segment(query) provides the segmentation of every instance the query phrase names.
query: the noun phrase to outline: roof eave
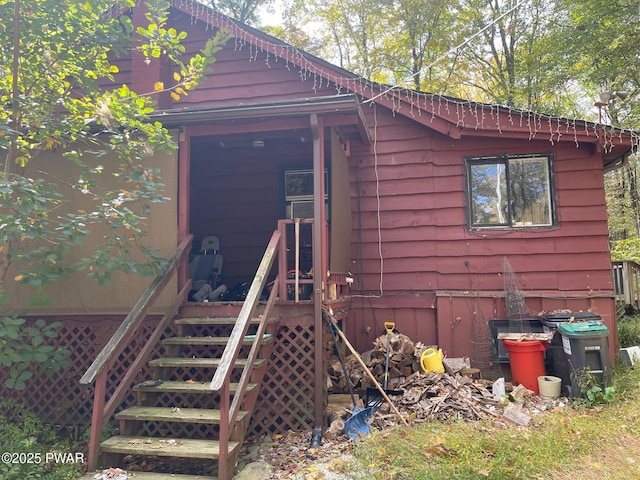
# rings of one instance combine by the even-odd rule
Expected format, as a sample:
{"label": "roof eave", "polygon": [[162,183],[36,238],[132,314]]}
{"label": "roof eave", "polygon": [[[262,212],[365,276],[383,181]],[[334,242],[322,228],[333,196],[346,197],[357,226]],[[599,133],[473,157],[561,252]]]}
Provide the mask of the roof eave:
{"label": "roof eave", "polygon": [[231,122],[241,120],[252,120],[280,118],[306,117],[312,114],[324,116],[351,115],[362,140],[366,143],[370,142],[369,130],[366,124],[364,115],[355,94],[346,94],[327,97],[315,97],[282,101],[261,103],[228,105],[193,109],[176,109],[157,111],[149,118],[153,121],[160,121],[166,128],[172,128],[221,122]]}

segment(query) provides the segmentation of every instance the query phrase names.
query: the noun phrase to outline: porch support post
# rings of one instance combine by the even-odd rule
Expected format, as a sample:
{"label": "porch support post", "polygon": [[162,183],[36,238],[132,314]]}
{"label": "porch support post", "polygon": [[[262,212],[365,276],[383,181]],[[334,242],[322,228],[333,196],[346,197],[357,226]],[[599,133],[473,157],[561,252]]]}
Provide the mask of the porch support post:
{"label": "porch support post", "polygon": [[[190,127],[182,127],[179,132],[178,171],[178,233],[177,244],[179,244],[185,239],[189,232],[189,218],[190,200],[189,196],[190,172],[190,146],[191,132]],[[184,255],[178,269],[178,288],[181,289],[188,279],[188,269],[189,255]]]}
{"label": "porch support post", "polygon": [[325,404],[324,391],[324,368],[323,319],[322,305],[324,298],[324,290],[326,283],[326,268],[324,235],[326,219],[325,205],[324,156],[324,127],[322,119],[315,114],[311,114],[310,119],[313,142],[314,203],[313,240],[313,265],[314,273],[313,277],[314,295],[314,356],[315,360],[314,395],[314,410],[315,432],[321,434],[324,424]]}

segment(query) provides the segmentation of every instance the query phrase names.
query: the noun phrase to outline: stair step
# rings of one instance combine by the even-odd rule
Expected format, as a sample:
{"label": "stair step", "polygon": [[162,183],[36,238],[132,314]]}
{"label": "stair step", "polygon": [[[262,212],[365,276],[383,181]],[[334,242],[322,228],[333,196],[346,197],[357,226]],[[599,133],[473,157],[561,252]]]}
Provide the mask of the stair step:
{"label": "stair step", "polygon": [[[218,477],[198,475],[177,474],[163,473],[131,471],[129,475],[129,479],[134,480],[218,480]],[[100,476],[96,478],[97,474],[101,472],[99,469],[96,473],[88,473],[82,476],[79,480],[102,480]]]}
{"label": "stair step", "polygon": [[[227,344],[229,340],[229,337],[199,336],[190,336],[188,337],[171,337],[163,340],[162,343],[165,345],[218,345],[222,346]],[[252,345],[255,340],[255,335],[246,335],[243,340],[243,345]],[[269,334],[264,334],[261,344],[264,345],[273,340],[272,336]]]}
{"label": "stair step", "polygon": [[[116,420],[151,421],[156,421],[186,423],[216,424],[220,424],[220,410],[214,409],[190,408],[183,408],[175,409],[171,407],[156,407],[134,406],[126,409],[116,415]],[[237,418],[239,421],[246,417],[248,412],[244,411],[240,411]]]}
{"label": "stair step", "polygon": [[[219,442],[215,440],[187,439],[175,439],[175,443],[170,443],[170,441],[162,438],[148,437],[114,436],[101,443],[100,448],[101,452],[106,453],[112,453],[130,455],[142,455],[176,457],[189,458],[202,458],[214,460],[219,459]],[[230,454],[241,444],[229,441],[229,450]]]}
{"label": "stair step", "polygon": [[[148,366],[155,367],[185,367],[218,368],[220,364],[220,358],[195,358],[173,357],[165,357],[163,358],[158,358],[150,361]],[[237,359],[233,368],[244,368],[247,363],[247,359]],[[254,367],[262,367],[265,363],[265,359],[256,359],[254,363]]]}
{"label": "stair step", "polygon": [[[220,326],[235,325],[237,318],[235,317],[187,317],[183,318],[174,319],[174,323],[178,325],[205,325]],[[260,323],[261,319],[259,318],[254,318],[250,320],[250,324],[256,324]]]}
{"label": "stair step", "polygon": [[[187,381],[164,381],[164,382],[156,386],[146,382],[134,386],[134,391],[147,392],[161,392],[206,394],[215,394],[218,393],[209,389],[209,382],[188,383]],[[246,393],[249,393],[257,387],[257,383],[249,383],[247,386]],[[238,387],[238,383],[230,383],[230,393],[235,393]]]}

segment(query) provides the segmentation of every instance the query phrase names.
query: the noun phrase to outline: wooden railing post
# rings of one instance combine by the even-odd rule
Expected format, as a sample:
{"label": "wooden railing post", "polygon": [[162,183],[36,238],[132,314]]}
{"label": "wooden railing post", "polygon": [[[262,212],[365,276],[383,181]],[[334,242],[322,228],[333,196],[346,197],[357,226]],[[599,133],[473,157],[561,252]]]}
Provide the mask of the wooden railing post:
{"label": "wooden railing post", "polygon": [[287,243],[287,221],[283,220],[278,220],[278,230],[280,234],[279,250],[281,253],[278,258],[278,274],[279,290],[282,295],[287,295],[286,278],[287,280],[287,257],[286,253]]}
{"label": "wooden railing post", "polygon": [[227,380],[220,391],[220,414],[219,437],[218,478],[221,480],[227,480],[232,472],[229,471],[230,466],[228,460],[230,432],[231,431],[229,414],[224,414],[230,410],[230,383]]}
{"label": "wooden railing post", "polygon": [[633,306],[636,310],[640,309],[640,295],[639,286],[638,282],[640,281],[640,266],[634,262],[630,262],[632,272],[630,282],[631,282],[630,287],[632,291],[632,296]]}
{"label": "wooden railing post", "polygon": [[625,308],[632,307],[637,310],[640,310],[640,264],[630,260],[612,261],[612,272],[614,288],[614,297],[616,302],[622,302]]}
{"label": "wooden railing post", "polygon": [[97,467],[102,430],[104,423],[104,412],[106,392],[107,375],[108,369],[104,368],[98,375],[95,382],[94,399],[93,405],[90,438],[88,448],[88,472],[95,471]]}

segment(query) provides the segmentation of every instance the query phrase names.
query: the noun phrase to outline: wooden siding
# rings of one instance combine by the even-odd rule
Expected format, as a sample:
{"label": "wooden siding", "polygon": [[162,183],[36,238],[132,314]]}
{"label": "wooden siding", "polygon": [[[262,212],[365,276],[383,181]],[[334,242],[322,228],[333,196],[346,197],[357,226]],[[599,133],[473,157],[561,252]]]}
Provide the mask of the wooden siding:
{"label": "wooden siding", "polygon": [[[366,328],[373,320],[379,330],[383,321],[389,317],[417,335],[416,339],[427,343],[438,337],[447,343],[451,338],[448,318],[461,318],[450,353],[470,355],[470,324],[463,327],[469,316],[469,300],[455,297],[452,301],[438,301],[432,310],[433,292],[469,292],[498,299],[504,287],[504,257],[509,259],[520,286],[531,298],[526,302],[532,312],[571,307],[582,309],[595,308],[612,327],[613,316],[608,297],[612,290],[601,158],[587,146],[576,148],[575,143],[551,145],[548,141],[532,141],[503,138],[497,133],[495,139],[480,138],[452,140],[379,107],[374,118],[370,109],[365,111],[377,134],[376,151],[354,145],[351,160],[354,258],[353,271],[356,276],[352,291],[380,297],[371,302],[354,302],[353,326],[349,330],[359,348],[369,349],[371,337]],[[466,198],[464,190],[464,157],[549,152],[553,154],[554,190],[558,222],[555,227],[521,230],[469,230],[466,226]],[[393,305],[413,292],[423,297],[423,305],[408,313]],[[585,299],[568,302],[565,298],[603,296],[595,306]],[[416,317],[438,318],[438,324],[423,329],[430,322],[416,322]],[[493,308],[486,318],[499,314]]]}
{"label": "wooden siding", "polygon": [[[215,54],[216,62],[212,65],[213,71],[201,85],[178,102],[173,104],[170,108],[195,108],[206,106],[268,102],[279,100],[311,97],[322,94],[334,96],[337,92],[335,87],[329,87],[325,81],[323,86],[321,79],[314,77],[304,78],[295,66],[273,56],[268,61],[261,55],[260,59],[256,59],[256,48],[231,38],[222,50]],[[179,15],[175,20],[177,30],[189,31],[189,35],[184,43],[186,50],[185,58],[200,51],[207,39],[212,37],[215,33],[212,29],[194,28],[192,19],[184,15]],[[196,21],[196,26],[202,24]]]}
{"label": "wooden siding", "polygon": [[[461,140],[452,142],[424,129],[422,139],[412,135],[408,120],[378,112],[377,166],[369,151],[363,151],[353,148],[352,177],[357,179],[352,205],[363,231],[354,233],[354,242],[361,242],[356,251],[360,250],[364,278],[359,280],[364,290],[377,291],[379,254],[382,249],[385,275],[406,274],[410,272],[435,272],[436,285],[415,285],[413,289],[459,290],[468,286],[468,281],[461,282],[468,269],[474,276],[475,289],[496,290],[502,287],[503,256],[507,256],[518,275],[534,274],[526,288],[534,290],[549,289],[548,279],[534,275],[538,272],[592,272],[590,282],[573,281],[570,285],[554,285],[559,290],[611,290],[606,217],[601,166],[586,150],[573,145],[555,150],[554,164],[558,225],[553,227],[522,230],[469,230],[466,225],[463,160],[466,155],[493,155],[506,152],[511,153],[546,152],[550,150],[549,142],[505,140],[498,143],[482,139],[473,141]],[[388,289],[395,291],[396,282],[388,282]],[[401,145],[402,152],[394,151],[393,145]],[[380,232],[377,223],[378,215],[380,219]]]}

